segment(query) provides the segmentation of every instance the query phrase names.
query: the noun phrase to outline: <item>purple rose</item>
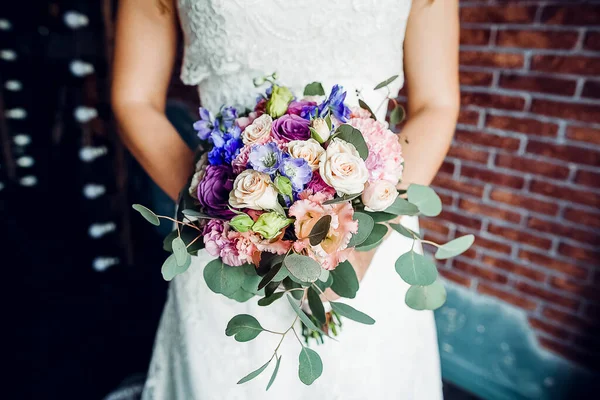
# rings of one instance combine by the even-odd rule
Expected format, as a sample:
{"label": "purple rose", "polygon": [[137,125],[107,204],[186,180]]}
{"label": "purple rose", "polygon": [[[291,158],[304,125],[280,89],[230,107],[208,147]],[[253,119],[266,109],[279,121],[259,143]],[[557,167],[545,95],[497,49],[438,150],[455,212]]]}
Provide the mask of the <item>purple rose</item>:
{"label": "purple rose", "polygon": [[197,190],[198,200],[206,213],[211,216],[222,218],[230,218],[235,215],[228,207],[229,194],[233,187],[234,175],[230,165],[225,164],[223,165],[209,165],[206,169],[204,177],[200,182]]}
{"label": "purple rose", "polygon": [[274,121],[272,125],[272,131],[274,138],[288,142],[295,140],[306,140],[310,138],[309,121],[297,115],[291,114],[286,114]]}
{"label": "purple rose", "polygon": [[298,101],[293,101],[290,103],[288,107],[287,114],[292,114],[301,116],[302,111],[306,107],[313,107],[317,105],[317,103],[312,101],[309,101],[302,100]]}

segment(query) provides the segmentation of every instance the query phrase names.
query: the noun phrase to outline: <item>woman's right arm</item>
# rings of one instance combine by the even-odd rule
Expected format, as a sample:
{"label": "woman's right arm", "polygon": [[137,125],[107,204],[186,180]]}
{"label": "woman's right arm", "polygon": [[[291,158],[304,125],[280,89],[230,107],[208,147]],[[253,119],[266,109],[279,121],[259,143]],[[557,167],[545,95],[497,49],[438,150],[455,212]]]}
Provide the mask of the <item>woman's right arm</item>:
{"label": "woman's right arm", "polygon": [[124,142],[134,156],[151,177],[174,201],[189,177],[193,164],[193,153],[167,119],[164,111],[167,90],[170,79],[176,51],[177,28],[174,9],[164,12],[155,1],[141,0],[120,0],[118,12],[112,90],[112,101],[113,109],[120,127],[120,132]]}

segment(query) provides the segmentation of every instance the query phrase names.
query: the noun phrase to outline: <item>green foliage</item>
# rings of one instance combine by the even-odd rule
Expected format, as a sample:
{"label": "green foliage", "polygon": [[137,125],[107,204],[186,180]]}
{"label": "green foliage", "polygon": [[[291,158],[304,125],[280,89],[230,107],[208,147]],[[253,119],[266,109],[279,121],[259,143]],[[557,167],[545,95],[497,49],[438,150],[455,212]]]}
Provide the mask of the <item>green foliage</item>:
{"label": "green foliage", "polygon": [[313,350],[307,347],[303,347],[300,353],[299,358],[299,377],[302,382],[306,385],[310,385],[317,379],[321,376],[323,369],[322,361],[319,355]]}
{"label": "green foliage", "polygon": [[274,266],[262,277],[262,278],[258,285],[259,290],[265,287],[270,283],[283,267],[282,264],[278,264]]}
{"label": "green foliage", "polygon": [[420,235],[417,233],[408,228],[407,228],[400,224],[389,223],[388,225],[393,229],[402,235],[410,239],[414,239],[415,237],[420,239]]}
{"label": "green foliage", "polygon": [[291,275],[296,278],[301,282],[314,282],[318,280],[321,272],[321,268],[320,264],[308,256],[292,253],[285,258],[284,261],[285,266]]}
{"label": "green foliage", "polygon": [[442,201],[432,188],[423,185],[411,184],[408,188],[407,192],[408,200],[411,203],[417,206],[421,214],[432,217],[439,215],[442,210]]}
{"label": "green foliage", "polygon": [[225,332],[227,336],[234,336],[234,339],[239,342],[246,342],[254,339],[264,330],[256,318],[247,314],[241,314],[233,317],[228,324]]}
{"label": "green foliage", "polygon": [[171,254],[164,262],[161,268],[161,273],[163,277],[164,280],[169,281],[173,279],[177,274],[177,263],[175,259],[175,256]]}
{"label": "green foliage", "polygon": [[133,207],[132,208],[140,213],[147,221],[153,225],[158,226],[160,225],[160,222],[156,214],[149,209],[139,204],[135,204],[131,206]]}
{"label": "green foliage", "polygon": [[238,380],[237,384],[242,384],[247,382],[255,378],[263,372],[267,367],[270,364],[271,360],[270,360],[262,366],[256,370],[250,373],[243,378],[239,381]]}
{"label": "green foliage", "polygon": [[324,96],[325,94],[324,88],[320,82],[313,82],[307,85],[306,84],[303,94],[305,96]]}
{"label": "green foliage", "polygon": [[367,145],[361,132],[357,129],[348,124],[342,124],[336,129],[335,136],[340,139],[352,144],[356,149],[363,160],[367,159],[369,153]]}
{"label": "green foliage", "polygon": [[[302,286],[298,283],[294,282],[290,277],[286,278],[282,281],[282,282],[286,290],[295,289],[301,288]],[[295,299],[299,300],[303,297],[303,292],[298,290],[296,291],[291,292],[291,294]]]}
{"label": "green foliage", "polygon": [[239,268],[243,268],[244,274],[244,279],[241,286],[242,289],[253,294],[257,294],[259,290],[258,286],[262,279],[262,277],[258,275],[255,267],[251,264],[245,264]]}
{"label": "green foliage", "polygon": [[327,280],[323,282],[321,279],[313,283],[322,291],[324,291],[328,288],[332,286],[333,282],[333,276],[330,271],[328,271],[329,273],[327,277]]}
{"label": "green foliage", "polygon": [[207,285],[213,292],[222,294],[226,296],[231,296],[240,288],[244,280],[245,276],[243,269],[239,267],[234,267],[227,265],[220,259],[216,259],[209,262],[205,267],[203,273]]}
{"label": "green foliage", "polygon": [[190,257],[187,252],[186,245],[180,237],[176,237],[172,242],[172,247],[175,258],[178,265],[184,265],[188,257]]}
{"label": "green foliage", "polygon": [[435,264],[429,258],[417,253],[413,250],[408,251],[410,252],[405,253],[398,258],[395,265],[396,271],[404,281],[411,285],[420,285],[424,286],[432,284],[436,279],[438,275]]}
{"label": "green foliage", "polygon": [[323,282],[327,282],[329,279],[330,274],[329,270],[322,268],[321,271],[319,278],[319,281]]}
{"label": "green foliage", "polygon": [[243,303],[249,300],[255,296],[255,294],[251,292],[247,291],[242,288],[240,288],[231,295],[227,297],[241,303]]}
{"label": "green foliage", "polygon": [[394,75],[389,78],[381,82],[375,86],[373,90],[377,90],[387,86],[394,81],[400,76],[398,75]]}
{"label": "green foliage", "polygon": [[396,126],[405,119],[405,111],[403,107],[399,104],[396,104],[393,110],[391,111],[390,116],[390,121],[389,123],[392,128]]}
{"label": "green foliage", "polygon": [[445,259],[449,258],[454,257],[461,254],[467,250],[473,243],[475,239],[474,235],[470,234],[453,240],[439,247],[435,254],[435,259]]}
{"label": "green foliage", "polygon": [[215,217],[212,217],[208,215],[192,209],[184,209],[180,212],[184,215],[188,217],[195,217],[201,219],[215,219]]}
{"label": "green foliage", "polygon": [[322,242],[328,234],[332,218],[331,215],[325,215],[321,217],[313,227],[308,237],[309,241],[312,246],[316,246]]}
{"label": "green foliage", "polygon": [[295,299],[293,298],[288,294],[286,296],[293,310],[295,311],[299,318],[309,329],[317,331],[322,333],[325,334],[320,328],[318,328],[304,312],[300,307]]}
{"label": "green foliage", "polygon": [[322,203],[325,205],[337,204],[338,203],[350,201],[360,196],[362,194],[360,193],[356,194],[346,194],[342,196],[331,199],[324,202]]}
{"label": "green foliage", "polygon": [[398,197],[391,206],[387,208],[384,212],[387,213],[397,215],[410,215],[410,216],[418,214],[419,210],[417,206],[400,197]]}
{"label": "green foliage", "polygon": [[353,267],[348,261],[344,261],[337,266],[334,270],[330,271],[333,281],[331,288],[335,293],[342,297],[354,299],[359,288],[359,282]]}
{"label": "green foliage", "polygon": [[204,243],[202,238],[195,239],[200,235],[200,231],[185,225],[180,227],[180,234],[177,229],[174,230],[167,235],[163,241],[163,249],[168,252],[173,252],[172,244],[174,239],[178,237],[182,239],[186,246],[186,250],[189,254],[193,255],[197,254],[198,250],[204,248]]}
{"label": "green foliage", "polygon": [[277,361],[273,372],[266,389],[267,392],[272,385],[277,375],[279,369],[281,358],[281,356],[280,355],[277,359]]}
{"label": "green foliage", "polygon": [[358,222],[358,229],[357,233],[353,235],[347,247],[354,247],[361,244],[368,238],[372,231],[374,226],[374,222],[372,217],[365,213],[355,212],[353,218],[355,220]]}
{"label": "green foliage", "polygon": [[370,235],[360,245],[356,246],[356,250],[361,251],[367,251],[371,250],[375,248],[380,244],[387,233],[388,229],[387,226],[379,224],[375,224]]}
{"label": "green foliage", "polygon": [[397,217],[397,215],[384,212],[367,212],[367,213],[373,220],[376,223],[386,222],[393,219]]}
{"label": "green foliage", "polygon": [[335,302],[330,302],[332,309],[340,315],[352,320],[364,324],[371,325],[375,323],[375,320],[366,314],[355,309],[347,304]]}
{"label": "green foliage", "polygon": [[324,307],[318,292],[312,287],[308,289],[307,295],[309,307],[313,316],[322,324],[325,324],[326,318]]}
{"label": "green foliage", "polygon": [[442,306],[446,299],[446,291],[441,282],[438,280],[432,284],[427,286],[411,286],[407,292],[405,298],[406,304],[411,308],[417,310],[434,310]]}
{"label": "green foliage", "polygon": [[376,120],[376,117],[374,113],[370,107],[361,99],[358,101],[360,108],[364,109],[370,112],[371,116],[372,119]]}
{"label": "green foliage", "polygon": [[262,298],[258,301],[258,305],[261,306],[267,306],[271,304],[282,297],[285,292],[281,291],[282,292],[276,292],[272,294],[269,296]]}

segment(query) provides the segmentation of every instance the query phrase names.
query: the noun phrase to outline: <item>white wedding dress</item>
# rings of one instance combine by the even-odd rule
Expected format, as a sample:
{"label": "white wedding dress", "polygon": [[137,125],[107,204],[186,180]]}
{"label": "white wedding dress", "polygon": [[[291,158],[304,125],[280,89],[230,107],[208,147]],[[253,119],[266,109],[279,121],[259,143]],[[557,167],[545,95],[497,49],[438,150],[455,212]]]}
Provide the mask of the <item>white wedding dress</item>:
{"label": "white wedding dress", "polygon": [[[172,281],[156,339],[154,351],[143,396],[147,400],[219,400],[318,399],[365,400],[370,399],[437,400],[442,398],[439,358],[433,312],[411,310],[403,303],[407,286],[395,272],[394,263],[398,256],[410,249],[412,242],[395,232],[379,247],[355,300],[342,300],[373,317],[377,322],[370,327],[346,320],[337,341],[326,340],[324,345],[311,345],[322,357],[324,368],[322,376],[311,386],[304,385],[298,378],[299,344],[292,334],[286,337],[279,352],[282,356],[278,376],[269,391],[264,392],[275,362],[256,379],[238,386],[236,381],[267,362],[281,337],[264,332],[253,341],[240,343],[224,334],[228,321],[237,314],[253,314],[266,329],[281,331],[287,328],[295,316],[286,300],[279,300],[269,307],[259,307],[254,298],[244,304],[210,292],[203,278],[203,267],[212,258],[202,251],[187,272]],[[372,91],[377,83],[395,74],[401,75],[391,86],[392,95],[398,92],[403,82],[403,40],[411,0],[179,0],[179,13],[185,36],[185,57],[181,76],[185,83],[198,85],[202,104],[215,112],[222,104],[254,106],[257,91],[252,82],[253,78],[277,72],[280,82],[300,94],[307,83],[319,80],[328,91],[334,83],[342,84],[348,91],[348,102],[356,103],[356,89],[374,110],[383,100],[387,90]],[[405,218],[403,223],[415,230],[419,228],[417,218]],[[378,113],[379,120],[385,117],[385,104]]]}

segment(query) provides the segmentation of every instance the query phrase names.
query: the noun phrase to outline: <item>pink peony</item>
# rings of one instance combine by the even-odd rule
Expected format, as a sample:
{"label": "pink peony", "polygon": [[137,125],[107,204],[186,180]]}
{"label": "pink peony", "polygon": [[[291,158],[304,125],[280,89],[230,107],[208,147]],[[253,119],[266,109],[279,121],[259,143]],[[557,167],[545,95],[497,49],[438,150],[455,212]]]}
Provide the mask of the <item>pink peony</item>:
{"label": "pink peony", "polygon": [[221,258],[226,265],[235,266],[239,266],[245,263],[244,257],[240,258],[240,254],[237,248],[235,237],[230,238],[229,233],[234,231],[229,231],[229,227],[228,223],[220,220],[213,219],[204,227],[203,238],[206,250],[210,255]]}
{"label": "pink peony", "polygon": [[[297,218],[294,225],[298,240],[294,245],[295,251],[300,252],[304,251],[311,257],[321,264],[323,268],[330,270],[335,268],[339,263],[347,259],[352,250],[347,248],[353,233],[358,231],[358,222],[353,220],[353,209],[350,203],[346,202],[329,205],[322,204],[329,196],[321,192],[312,194],[306,191],[301,194],[300,199],[289,208],[289,215]],[[316,246],[310,245],[308,237],[316,222],[326,214],[332,217],[328,233],[324,240]]]}
{"label": "pink peony", "polygon": [[350,118],[361,118],[365,119],[367,118],[371,118],[371,113],[367,110],[364,109],[360,107],[352,107],[351,109],[351,113]]}
{"label": "pink peony", "polygon": [[366,165],[369,172],[369,182],[374,182],[380,180],[385,180],[395,182],[400,181],[403,170],[403,162],[401,145],[397,136],[382,123],[370,118],[352,118],[347,123],[361,131],[369,149],[369,155],[366,161]]}
{"label": "pink peony", "polygon": [[259,115],[255,112],[251,112],[247,117],[242,117],[238,118],[235,122],[236,124],[242,131],[254,121],[258,116]]}

